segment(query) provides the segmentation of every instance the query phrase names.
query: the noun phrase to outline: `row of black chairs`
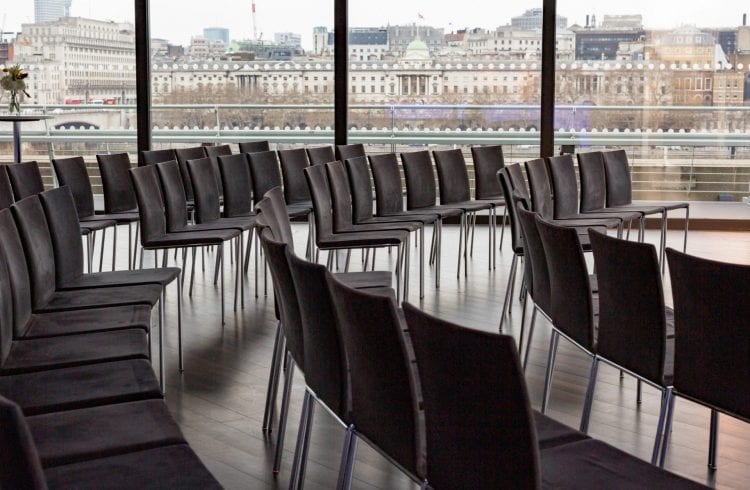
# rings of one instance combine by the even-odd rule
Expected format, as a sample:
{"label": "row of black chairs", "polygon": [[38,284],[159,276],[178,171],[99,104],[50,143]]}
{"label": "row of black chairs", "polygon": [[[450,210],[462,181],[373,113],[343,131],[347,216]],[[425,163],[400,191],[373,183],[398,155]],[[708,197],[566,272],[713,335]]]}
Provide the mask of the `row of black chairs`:
{"label": "row of black chairs", "polygon": [[[5,488],[104,488],[157,486],[187,488],[220,488],[218,484],[191,449],[162,399],[164,391],[164,305],[166,285],[179,281],[180,269],[171,268],[84,274],[78,218],[73,196],[65,186],[19,200],[0,210],[0,426],[0,487]],[[159,346],[152,346],[152,308],[159,306]],[[154,349],[159,357],[159,379],[151,366]]]}
{"label": "row of black chairs", "polygon": [[[331,274],[327,268],[296,256],[280,190],[271,191],[257,206],[259,234],[272,273],[275,296],[279,304],[281,344],[286,343],[277,354],[288,356],[274,469],[278,473],[294,366],[304,374],[305,394],[289,488],[303,488],[315,406],[323,407],[346,429],[337,489],[351,487],[358,439],[367,442],[424,488],[539,488],[543,485],[558,488],[640,488],[645,487],[694,488],[703,487],[668,473],[531,410],[517,350],[511,337],[468,330],[430,316],[407,303],[400,309],[393,290],[382,285],[354,286],[351,279]],[[278,367],[270,378],[281,375]]]}

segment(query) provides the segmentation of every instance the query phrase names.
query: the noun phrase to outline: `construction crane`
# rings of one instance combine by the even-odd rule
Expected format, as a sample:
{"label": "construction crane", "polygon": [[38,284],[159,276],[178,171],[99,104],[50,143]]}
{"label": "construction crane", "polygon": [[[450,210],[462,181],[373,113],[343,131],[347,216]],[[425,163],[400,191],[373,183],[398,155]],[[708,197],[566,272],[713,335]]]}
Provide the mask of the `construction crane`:
{"label": "construction crane", "polygon": [[251,8],[253,28],[253,37],[257,43],[261,43],[262,33],[259,34],[257,29],[256,6],[255,0],[251,0]]}

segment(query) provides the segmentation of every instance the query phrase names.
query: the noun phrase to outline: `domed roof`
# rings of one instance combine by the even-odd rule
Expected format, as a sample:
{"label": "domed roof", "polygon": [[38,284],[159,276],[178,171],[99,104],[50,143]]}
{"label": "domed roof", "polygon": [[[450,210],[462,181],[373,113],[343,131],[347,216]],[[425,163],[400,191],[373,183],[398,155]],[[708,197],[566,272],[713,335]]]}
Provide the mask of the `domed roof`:
{"label": "domed roof", "polygon": [[405,50],[403,58],[410,60],[430,60],[430,53],[429,46],[418,37],[410,42],[407,46]]}

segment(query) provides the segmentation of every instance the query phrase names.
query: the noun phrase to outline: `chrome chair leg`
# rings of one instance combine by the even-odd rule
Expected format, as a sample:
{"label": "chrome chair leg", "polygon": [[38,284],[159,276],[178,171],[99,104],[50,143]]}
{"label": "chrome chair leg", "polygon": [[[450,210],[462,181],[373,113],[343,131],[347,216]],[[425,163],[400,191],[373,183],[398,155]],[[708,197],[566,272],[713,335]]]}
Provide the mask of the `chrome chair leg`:
{"label": "chrome chair leg", "polygon": [[559,334],[555,331],[553,331],[551,336],[550,343],[545,380],[542,403],[541,413],[545,414],[548,405],[554,369],[559,338]]}
{"label": "chrome chair leg", "polygon": [[285,380],[280,413],[273,469],[273,474],[278,474],[280,470],[284,442],[285,432],[288,417],[289,405],[294,369],[294,362],[289,352],[287,350],[285,360]]}
{"label": "chrome chair leg", "polygon": [[348,467],[348,458],[350,449],[351,441],[353,434],[353,426],[349,425],[345,432],[345,437],[342,449],[341,460],[339,470],[338,480],[336,488],[340,489],[344,488],[345,474]]}
{"label": "chrome chair leg", "polygon": [[182,326],[182,289],[183,287],[181,278],[185,273],[181,269],[176,280],[177,284],[177,319],[178,341],[178,365],[180,373],[184,371],[183,358]]}
{"label": "chrome chair leg", "polygon": [[424,278],[425,274],[424,253],[424,226],[422,226],[419,231],[419,251],[418,249],[419,257],[419,262],[420,284],[419,282],[420,290],[420,299],[424,298]]}
{"label": "chrome chair leg", "polygon": [[340,468],[339,479],[337,490],[349,490],[351,487],[352,476],[356,457],[357,441],[356,433],[353,425],[350,425],[347,429],[348,444],[346,445],[344,449],[346,453],[342,455],[342,463],[345,458],[346,464]]}
{"label": "chrome chair leg", "polygon": [[116,270],[116,262],[117,240],[117,224],[113,229],[113,238],[112,255],[112,259],[111,270],[114,271]]}
{"label": "chrome chair leg", "polygon": [[461,214],[460,218],[459,233],[459,243],[457,267],[457,279],[460,279],[461,264],[462,250],[464,240],[463,237],[464,229],[465,215]]}
{"label": "chrome chair leg", "polygon": [[277,323],[277,328],[275,337],[268,383],[264,413],[262,428],[263,432],[272,432],[271,428],[273,420],[273,415],[278,389],[278,385],[281,366],[281,360],[283,356],[283,335],[280,323]]}
{"label": "chrome chair leg", "polygon": [[304,485],[304,482],[308,457],[311,433],[314,417],[315,399],[312,394],[308,394],[309,400],[306,410],[306,415],[305,430],[303,436],[302,452],[301,452],[299,460],[298,471],[295,480],[295,489],[302,489]]}
{"label": "chrome chair leg", "polygon": [[500,323],[498,328],[500,333],[502,332],[504,322],[507,315],[509,315],[511,296],[511,286],[515,279],[515,274],[517,269],[518,255],[514,253],[509,274],[508,281],[506,288],[506,293],[504,303],[502,308],[501,313]]}
{"label": "chrome chair leg", "polygon": [[683,253],[686,253],[687,243],[688,234],[689,222],[689,206],[688,206],[685,211],[685,217],[684,232],[683,249]]}
{"label": "chrome chair leg", "polygon": [[534,304],[532,315],[530,322],[529,331],[527,338],[526,345],[526,350],[524,354],[523,365],[523,369],[525,373],[526,370],[533,336],[536,319],[537,317],[538,307]]}
{"label": "chrome chair leg", "polygon": [[589,381],[585,399],[583,411],[579,430],[587,434],[588,430],[595,389],[597,379],[598,367],[600,361],[598,356],[594,355],[592,361]]}
{"label": "chrome chair leg", "polygon": [[165,369],[165,357],[164,353],[165,333],[164,327],[165,317],[165,307],[164,303],[165,295],[163,289],[159,299],[159,307],[158,311],[159,317],[159,358],[160,386],[162,395],[166,394]]}
{"label": "chrome chair leg", "polygon": [[298,478],[300,471],[301,460],[305,439],[306,429],[308,425],[308,406],[312,401],[312,396],[306,388],[304,395],[302,408],[300,414],[300,420],[292,468],[289,483],[289,488],[293,489],[297,488]]}
{"label": "chrome chair leg", "polygon": [[99,272],[103,272],[103,263],[104,251],[106,240],[106,228],[102,228],[102,240],[100,250],[100,255]]}
{"label": "chrome chair leg", "polygon": [[659,465],[662,469],[664,466],[669,438],[671,431],[672,421],[674,413],[674,404],[676,398],[673,393],[670,398],[669,403],[667,408],[666,421],[664,425],[664,429],[662,442],[660,450]]}
{"label": "chrome chair leg", "polygon": [[717,469],[718,436],[719,428],[719,413],[718,411],[711,409],[710,424],[709,446],[708,457],[708,466],[712,471]]}
{"label": "chrome chair leg", "polygon": [[651,465],[656,465],[660,450],[662,440],[666,414],[672,395],[672,388],[669,387],[662,390],[661,397],[660,411],[658,421],[651,461]]}
{"label": "chrome chair leg", "polygon": [[224,275],[223,252],[223,248],[224,246],[223,243],[217,247],[217,263],[220,267],[221,285],[221,322],[222,328],[225,324],[225,286]]}

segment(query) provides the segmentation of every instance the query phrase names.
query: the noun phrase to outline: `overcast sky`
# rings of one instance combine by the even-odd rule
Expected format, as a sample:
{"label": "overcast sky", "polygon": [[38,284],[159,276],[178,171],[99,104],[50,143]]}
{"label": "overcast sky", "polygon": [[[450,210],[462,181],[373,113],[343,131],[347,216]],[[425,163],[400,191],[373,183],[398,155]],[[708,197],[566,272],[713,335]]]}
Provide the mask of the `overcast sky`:
{"label": "overcast sky", "polygon": [[[376,26],[417,22],[452,30],[468,27],[493,28],[510,22],[510,17],[521,14],[526,8],[540,7],[542,2],[489,2],[481,0],[464,0],[455,3],[430,0],[350,0],[350,26]],[[637,0],[604,2],[571,0],[558,0],[558,12],[568,18],[569,24],[584,24],[586,14],[595,14],[600,20],[604,14],[643,14],[645,27],[666,28],[687,24],[716,27],[735,26],[741,24],[742,12],[750,12],[750,4],[745,0],[721,0],[715,3],[702,0]],[[229,27],[231,38],[251,38],[252,34],[251,0],[151,0],[152,36],[170,39],[174,43],[188,44],[191,35],[201,35],[203,27],[216,26]],[[310,47],[313,26],[321,25],[333,27],[333,0],[256,0],[258,31],[263,33],[263,39],[273,39],[273,33],[287,31],[296,32],[303,35],[303,45]],[[107,20],[133,20],[133,0],[72,0],[72,15]],[[3,0],[0,15],[5,18],[5,31],[18,31],[22,22],[33,22],[33,0]],[[612,3],[604,8],[603,3]],[[418,18],[420,13],[424,20]]]}

